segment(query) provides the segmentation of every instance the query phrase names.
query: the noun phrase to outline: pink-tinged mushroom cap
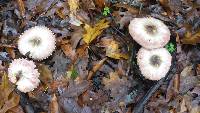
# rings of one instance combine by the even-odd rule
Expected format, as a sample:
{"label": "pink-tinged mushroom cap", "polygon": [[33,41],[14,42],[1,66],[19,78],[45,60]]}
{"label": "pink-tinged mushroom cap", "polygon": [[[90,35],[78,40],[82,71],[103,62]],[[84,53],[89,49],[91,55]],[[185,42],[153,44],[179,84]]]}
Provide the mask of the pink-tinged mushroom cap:
{"label": "pink-tinged mushroom cap", "polygon": [[167,50],[168,49],[162,48],[154,49],[150,50],[148,49],[142,48],[138,51],[137,58],[137,62],[139,66],[141,72],[144,77],[150,80],[159,80],[165,76],[169,70],[171,65],[172,56],[171,55]]}
{"label": "pink-tinged mushroom cap", "polygon": [[27,30],[19,37],[18,44],[18,48],[21,54],[26,55],[27,55],[31,58],[35,59],[36,60],[41,60],[45,59],[50,56],[55,49],[56,44],[56,40],[55,36],[50,29],[44,26],[36,26]]}
{"label": "pink-tinged mushroom cap", "polygon": [[11,82],[16,84],[19,91],[24,92],[24,93],[29,92],[33,90],[39,85],[40,81],[39,79],[39,75],[40,75],[37,69],[36,70],[36,66],[33,61],[31,61],[24,59],[16,59],[12,61],[12,62],[9,66],[8,71],[8,75],[9,79]]}
{"label": "pink-tinged mushroom cap", "polygon": [[169,41],[170,39],[170,31],[166,25],[161,21],[157,19],[150,17],[146,17],[148,18],[135,18],[130,22],[129,27],[129,32],[133,39],[143,47],[148,49],[152,49],[164,47]]}

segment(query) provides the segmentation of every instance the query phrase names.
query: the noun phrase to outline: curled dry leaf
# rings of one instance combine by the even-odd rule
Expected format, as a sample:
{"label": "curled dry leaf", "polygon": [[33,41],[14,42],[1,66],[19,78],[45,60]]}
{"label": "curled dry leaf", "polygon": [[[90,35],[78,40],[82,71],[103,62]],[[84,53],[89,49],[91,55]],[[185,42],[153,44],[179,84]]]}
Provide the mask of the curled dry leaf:
{"label": "curled dry leaf", "polygon": [[192,34],[192,33],[188,31],[189,32],[186,32],[185,36],[182,40],[183,45],[184,44],[188,44],[195,45],[198,43],[200,43],[200,30],[194,34]]}
{"label": "curled dry leaf", "polygon": [[93,27],[87,24],[85,24],[84,28],[86,32],[85,33],[84,35],[83,33],[83,39],[85,43],[89,44],[99,35],[103,32],[103,30],[109,27],[109,22],[108,22],[104,19],[101,20],[93,26]]}

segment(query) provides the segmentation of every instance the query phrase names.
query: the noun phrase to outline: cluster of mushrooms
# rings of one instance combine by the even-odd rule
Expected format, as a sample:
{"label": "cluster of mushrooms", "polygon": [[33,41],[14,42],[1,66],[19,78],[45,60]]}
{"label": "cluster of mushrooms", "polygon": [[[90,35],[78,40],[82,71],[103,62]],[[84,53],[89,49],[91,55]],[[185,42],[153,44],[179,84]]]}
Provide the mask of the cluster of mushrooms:
{"label": "cluster of mushrooms", "polygon": [[[171,60],[172,58],[169,52],[163,47],[167,44],[170,39],[170,32],[166,25],[161,21],[157,19],[153,18],[134,18],[130,23],[129,28],[129,32],[133,39],[142,46],[138,53],[137,57],[137,61],[140,68],[141,72],[147,79],[154,80],[158,80],[164,77],[169,70],[171,65]],[[19,37],[18,44],[18,48],[21,54],[25,55],[34,60],[42,60],[48,58],[52,54],[55,49],[56,45],[56,41],[55,36],[47,27],[43,26],[36,26],[27,30]],[[40,82],[39,77],[40,74],[36,68],[35,64],[32,60],[28,60],[24,58],[20,58],[18,59],[14,59],[10,65],[8,69],[8,74],[9,80],[13,83],[17,85],[17,89],[24,93],[32,91],[38,86]]]}
{"label": "cluster of mushrooms", "polygon": [[170,38],[170,31],[166,25],[161,21],[157,19],[150,17],[146,17],[148,18],[135,18],[132,20],[131,21],[129,25],[129,32],[132,37],[136,42],[142,46],[138,52],[137,57],[137,62],[139,66],[140,70],[142,74],[146,79],[153,80],[159,80],[165,76],[169,70],[171,65],[172,56],[164,46],[169,42]]}
{"label": "cluster of mushrooms", "polygon": [[[55,49],[56,45],[56,41],[55,36],[52,32],[51,30],[44,26],[36,26],[27,30],[19,37],[18,44],[18,48],[21,54],[22,54],[31,58],[35,60],[42,60],[47,58],[52,54]],[[38,86],[40,82],[39,77],[40,74],[36,68],[36,67],[35,63],[31,60],[29,60],[22,58],[18,58],[20,59],[14,59],[10,65],[8,69],[8,74],[9,80],[13,83],[17,85],[17,89],[24,93],[32,91]]]}

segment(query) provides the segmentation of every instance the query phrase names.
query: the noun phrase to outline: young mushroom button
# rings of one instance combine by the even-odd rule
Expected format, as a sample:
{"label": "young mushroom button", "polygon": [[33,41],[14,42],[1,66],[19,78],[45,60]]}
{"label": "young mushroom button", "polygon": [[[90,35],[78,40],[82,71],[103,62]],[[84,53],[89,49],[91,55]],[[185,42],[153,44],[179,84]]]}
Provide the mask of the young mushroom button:
{"label": "young mushroom button", "polygon": [[135,18],[130,22],[129,27],[129,32],[133,39],[143,47],[148,49],[152,49],[164,47],[168,42],[170,39],[170,32],[167,26],[161,21],[157,19],[150,17],[146,18]]}
{"label": "young mushroom button", "polygon": [[162,48],[149,50],[144,48],[141,48],[138,53],[137,56],[137,62],[139,66],[141,72],[144,77],[150,80],[159,80],[165,76],[169,70],[171,65],[172,56],[171,55],[167,50],[168,49]]}

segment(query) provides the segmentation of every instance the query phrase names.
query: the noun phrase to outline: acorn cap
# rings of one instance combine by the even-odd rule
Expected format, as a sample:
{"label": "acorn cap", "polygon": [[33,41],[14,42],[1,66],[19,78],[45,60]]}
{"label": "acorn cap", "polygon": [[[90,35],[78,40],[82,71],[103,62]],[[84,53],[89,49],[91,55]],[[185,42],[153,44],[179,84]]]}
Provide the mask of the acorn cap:
{"label": "acorn cap", "polygon": [[146,17],[148,18],[135,18],[130,22],[129,27],[129,32],[133,39],[139,44],[143,47],[148,49],[152,49],[164,47],[169,41],[170,39],[170,31],[166,25],[161,21],[157,19],[150,17]]}
{"label": "acorn cap", "polygon": [[150,50],[148,49],[142,48],[138,51],[137,58],[137,62],[139,66],[141,72],[144,77],[150,80],[159,80],[165,76],[169,70],[171,65],[172,56],[171,55],[167,50],[168,49],[162,48],[154,49]]}

